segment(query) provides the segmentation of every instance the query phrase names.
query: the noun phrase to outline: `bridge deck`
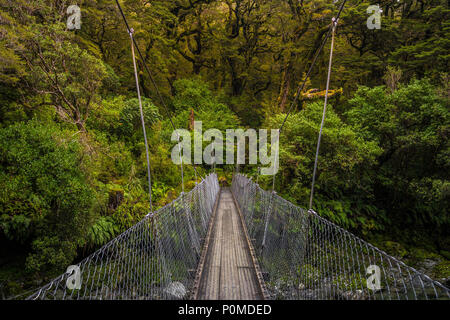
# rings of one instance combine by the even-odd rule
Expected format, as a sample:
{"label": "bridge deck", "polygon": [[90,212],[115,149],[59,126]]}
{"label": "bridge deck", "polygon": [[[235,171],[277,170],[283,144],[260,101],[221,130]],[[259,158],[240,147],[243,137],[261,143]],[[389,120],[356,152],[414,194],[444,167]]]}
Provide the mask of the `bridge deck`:
{"label": "bridge deck", "polygon": [[244,300],[263,299],[262,295],[246,236],[240,216],[235,204],[230,190],[226,188],[221,190],[219,203],[213,219],[209,237],[206,242],[206,254],[205,259],[200,271],[200,280],[196,297],[197,299],[202,300],[206,299],[213,300],[240,299]]}

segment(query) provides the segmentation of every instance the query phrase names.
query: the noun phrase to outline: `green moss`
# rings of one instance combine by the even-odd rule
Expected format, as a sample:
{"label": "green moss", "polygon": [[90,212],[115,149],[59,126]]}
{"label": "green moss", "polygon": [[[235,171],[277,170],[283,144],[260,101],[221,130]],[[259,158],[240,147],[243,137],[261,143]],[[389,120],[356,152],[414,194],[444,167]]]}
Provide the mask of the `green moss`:
{"label": "green moss", "polygon": [[7,291],[8,291],[10,295],[16,295],[23,291],[22,287],[18,282],[12,281],[8,281],[6,285]]}
{"label": "green moss", "polygon": [[408,255],[409,257],[413,262],[422,261],[426,259],[438,260],[442,260],[442,257],[436,253],[420,248],[411,248]]}
{"label": "green moss", "polygon": [[440,255],[444,257],[449,260],[450,260],[450,251],[442,250],[440,251]]}
{"label": "green moss", "polygon": [[383,244],[383,246],[387,252],[388,253],[397,257],[403,258],[403,257],[407,255],[408,251],[399,243],[392,241],[385,241]]}
{"label": "green moss", "polygon": [[315,282],[319,281],[321,277],[321,273],[319,269],[309,264],[305,264],[305,265],[299,267],[297,271],[299,282],[304,283],[307,288],[312,287]]}
{"label": "green moss", "polygon": [[436,278],[449,278],[450,276],[450,260],[444,260],[436,265],[433,270],[433,273]]}
{"label": "green moss", "polygon": [[356,274],[351,274],[347,275],[343,274],[339,275],[337,278],[333,279],[333,284],[339,288],[340,289],[346,291],[354,291],[358,289],[364,289],[366,286],[366,279],[362,277],[360,273],[354,273]]}

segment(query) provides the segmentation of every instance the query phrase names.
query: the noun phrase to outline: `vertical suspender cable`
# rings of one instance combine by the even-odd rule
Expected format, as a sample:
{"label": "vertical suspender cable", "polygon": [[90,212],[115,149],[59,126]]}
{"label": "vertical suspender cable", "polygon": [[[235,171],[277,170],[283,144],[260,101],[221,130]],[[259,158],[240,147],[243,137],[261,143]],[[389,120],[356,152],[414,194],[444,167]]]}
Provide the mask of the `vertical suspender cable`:
{"label": "vertical suspender cable", "polygon": [[[198,180],[197,176],[197,172],[198,171],[194,170],[195,178],[195,184],[197,184],[197,178]],[[195,167],[194,166],[194,168],[195,168]]]}
{"label": "vertical suspender cable", "polygon": [[325,119],[327,103],[328,99],[329,86],[331,74],[332,61],[335,36],[335,31],[337,23],[337,19],[333,18],[332,23],[333,23],[332,30],[332,36],[330,53],[328,71],[325,98],[324,103],[323,114],[318,139],[316,152],[314,166],[310,196],[309,207],[310,211],[312,209],[312,205],[314,192],[315,181],[317,168],[319,151],[320,147],[322,133]]}
{"label": "vertical suspender cable", "polygon": [[133,62],[137,93],[138,97],[140,113],[141,118],[141,122],[143,130],[145,144],[146,152],[147,168],[147,172],[149,188],[150,211],[153,212],[152,205],[152,195],[151,191],[152,189],[151,182],[151,178],[150,163],[148,145],[145,124],[142,103],[138,78],[135,55],[134,47],[133,34],[134,30],[130,28],[129,33],[131,41],[131,46]]}
{"label": "vertical suspender cable", "polygon": [[214,159],[213,166],[213,171],[215,175],[216,171],[216,152],[215,141],[214,139],[213,146],[213,154],[214,158],[212,159]]}
{"label": "vertical suspender cable", "polygon": [[[177,131],[178,144],[179,148],[180,164],[181,171],[182,189],[182,193],[184,193],[184,177],[183,162],[183,158],[181,148],[180,137]],[[194,165],[194,169],[195,171],[195,167]]]}
{"label": "vertical suspender cable", "polygon": [[[279,157],[279,142],[275,152],[275,159],[274,166],[276,170],[278,164],[277,161],[277,160]],[[275,179],[276,173],[274,173],[272,179],[272,194],[275,190]]]}

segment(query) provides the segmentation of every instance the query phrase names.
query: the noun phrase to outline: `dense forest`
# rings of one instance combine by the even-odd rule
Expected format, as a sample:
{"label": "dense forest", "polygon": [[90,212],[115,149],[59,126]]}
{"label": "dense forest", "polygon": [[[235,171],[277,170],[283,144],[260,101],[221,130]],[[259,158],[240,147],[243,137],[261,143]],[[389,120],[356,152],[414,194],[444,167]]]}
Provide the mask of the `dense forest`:
{"label": "dense forest", "polygon": [[[134,77],[130,38],[114,0],[0,0],[0,290],[2,299],[38,286],[97,249],[141,219],[149,210],[145,150]],[[348,0],[338,22],[332,69],[330,95],[320,153],[313,207],[320,215],[366,239],[444,282],[450,280],[450,219],[448,210],[450,197],[450,148],[449,73],[450,35],[449,0]],[[156,209],[176,198],[181,191],[180,169],[170,159],[172,149],[170,115],[176,127],[192,130],[192,120],[203,120],[203,129],[254,128],[279,128],[292,101],[297,101],[280,137],[280,168],[275,181],[275,189],[279,195],[305,208],[308,204],[317,138],[321,120],[330,46],[328,41],[320,55],[305,89],[295,98],[296,91],[325,35],[341,1],[319,0],[120,0],[146,64],[153,74],[153,81],[144,69],[144,61],[137,59],[152,169],[152,195]],[[246,165],[239,169],[269,190],[272,185],[272,176],[258,176],[258,166]],[[367,6],[379,3],[381,10],[381,29],[368,29]],[[67,29],[67,7],[74,4],[81,8],[81,29]],[[185,188],[192,188],[199,179],[191,165],[184,166]],[[235,166],[216,165],[220,179],[230,182]],[[213,169],[208,165],[198,165],[197,172],[203,176]]]}

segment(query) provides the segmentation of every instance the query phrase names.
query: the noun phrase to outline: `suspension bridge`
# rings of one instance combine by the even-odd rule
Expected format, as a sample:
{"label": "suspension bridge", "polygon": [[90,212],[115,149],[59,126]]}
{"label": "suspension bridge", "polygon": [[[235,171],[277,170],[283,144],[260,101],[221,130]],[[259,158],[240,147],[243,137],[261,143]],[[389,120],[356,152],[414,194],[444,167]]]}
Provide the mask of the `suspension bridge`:
{"label": "suspension bridge", "polygon": [[[310,75],[316,60],[330,35],[332,36],[324,109],[317,146],[312,183],[309,210],[303,209],[278,196],[275,191],[275,174],[271,191],[264,190],[256,183],[242,174],[234,174],[231,187],[220,187],[216,173],[208,175],[189,192],[184,192],[183,164],[181,160],[182,193],[178,198],[155,212],[152,207],[150,166],[148,144],[145,139],[150,206],[150,213],[138,223],[68,270],[31,294],[26,299],[87,300],[232,299],[345,300],[450,299],[450,289],[351,233],[323,218],[312,209],[315,179],[321,138],[327,103],[336,26],[346,1],[344,0],[314,56],[312,63],[289,108],[280,129],[280,133]],[[136,85],[143,131],[146,138],[135,56],[135,48],[169,117],[172,127],[176,130],[169,111],[160,94],[150,70],[147,66],[118,1],[116,1],[130,36]]]}
{"label": "suspension bridge", "polygon": [[[273,192],[261,189],[257,183],[240,174],[234,174],[231,188],[220,187],[216,174],[210,174],[192,189],[169,204],[150,214],[137,224],[79,263],[80,288],[69,289],[67,284],[73,279],[74,273],[64,273],[30,295],[27,299],[93,299],[100,300],[131,299],[135,300],[162,299],[293,299],[297,300],[336,299],[341,300],[416,299],[450,299],[450,289],[347,231],[321,217],[312,210],[305,210],[283,199]],[[374,287],[371,278],[378,276],[379,287]],[[377,266],[372,276],[366,272],[370,266]]]}

